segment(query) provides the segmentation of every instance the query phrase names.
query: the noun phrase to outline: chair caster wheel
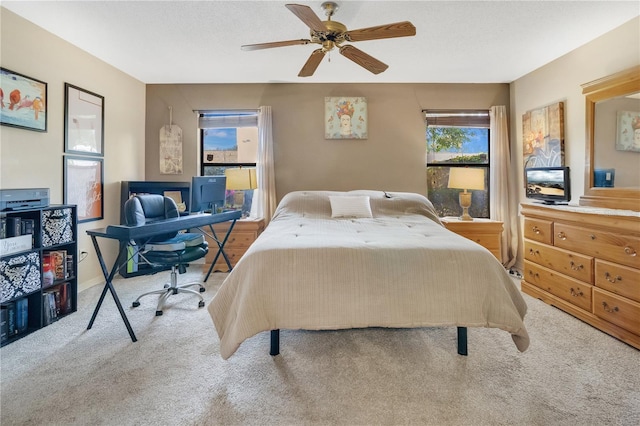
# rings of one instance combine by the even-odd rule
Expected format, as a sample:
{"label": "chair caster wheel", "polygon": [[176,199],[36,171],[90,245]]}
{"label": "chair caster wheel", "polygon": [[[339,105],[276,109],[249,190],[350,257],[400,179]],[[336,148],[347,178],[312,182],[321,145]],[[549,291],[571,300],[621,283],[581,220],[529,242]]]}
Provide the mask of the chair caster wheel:
{"label": "chair caster wheel", "polygon": [[205,306],[205,305],[204,301],[199,301],[198,307],[201,308]]}
{"label": "chair caster wheel", "polygon": [[138,307],[140,306],[140,302],[135,301],[132,303],[132,307]]}
{"label": "chair caster wheel", "polygon": [[199,292],[203,293],[203,291],[204,293],[206,289],[204,287],[200,287],[199,290]]}
{"label": "chair caster wheel", "polygon": [[157,316],[161,316],[163,313],[163,311],[156,311],[155,315]]}
{"label": "chair caster wheel", "polygon": [[164,286],[163,286],[165,289],[170,287],[170,284],[164,284]]}

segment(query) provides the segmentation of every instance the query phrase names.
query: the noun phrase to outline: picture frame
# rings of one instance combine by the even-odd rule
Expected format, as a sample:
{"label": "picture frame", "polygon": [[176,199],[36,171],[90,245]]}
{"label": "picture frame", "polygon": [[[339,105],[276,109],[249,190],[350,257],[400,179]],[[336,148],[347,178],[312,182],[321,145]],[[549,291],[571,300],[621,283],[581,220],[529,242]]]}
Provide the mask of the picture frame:
{"label": "picture frame", "polygon": [[69,83],[65,83],[65,107],[64,138],[65,142],[64,153],[98,156],[104,156],[104,97],[76,86]]}
{"label": "picture frame", "polygon": [[325,139],[368,139],[368,119],[367,102],[365,97],[325,97]]}
{"label": "picture frame", "polygon": [[77,207],[78,223],[93,221],[103,219],[104,205],[104,175],[103,158],[98,158],[68,155],[64,155],[64,171],[63,175],[64,179],[64,204],[75,204]]}
{"label": "picture frame", "polygon": [[553,167],[564,166],[564,158],[565,154],[564,145],[564,102],[557,102],[550,105],[525,112],[522,117],[523,135],[523,146],[524,168],[543,167]]}
{"label": "picture frame", "polygon": [[0,96],[2,104],[0,111],[0,124],[7,126],[40,132],[47,132],[47,111],[48,85],[47,83],[25,75],[4,68],[0,68]]}
{"label": "picture frame", "polygon": [[636,111],[617,111],[616,132],[616,150],[621,151],[640,152],[640,112]]}

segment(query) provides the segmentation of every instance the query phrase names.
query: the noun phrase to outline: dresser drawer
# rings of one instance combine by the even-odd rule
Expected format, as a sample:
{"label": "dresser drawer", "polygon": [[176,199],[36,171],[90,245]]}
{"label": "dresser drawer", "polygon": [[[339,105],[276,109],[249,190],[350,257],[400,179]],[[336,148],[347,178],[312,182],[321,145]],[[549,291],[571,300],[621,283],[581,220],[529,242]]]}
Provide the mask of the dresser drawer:
{"label": "dresser drawer", "polygon": [[590,285],[533,263],[529,261],[525,260],[525,265],[524,278],[527,282],[536,286],[550,293],[587,311],[591,312],[592,290],[592,286]]}
{"label": "dresser drawer", "polygon": [[526,240],[524,254],[525,259],[538,264],[562,273],[590,284],[593,283],[593,270],[594,260],[592,257],[583,255],[559,248],[531,241]]}
{"label": "dresser drawer", "polygon": [[596,257],[640,269],[640,238],[618,234],[591,230],[587,228],[582,228],[574,226],[556,223],[554,226],[554,246],[576,251]]}
{"label": "dresser drawer", "polygon": [[595,282],[596,286],[618,295],[632,299],[640,303],[640,270],[600,260],[596,260],[595,265]]}
{"label": "dresser drawer", "polygon": [[[227,250],[225,246],[225,252],[230,262],[232,267],[234,267],[247,250],[245,249],[228,249]],[[228,272],[228,267],[221,253],[213,269],[215,271]],[[215,251],[210,259],[207,259],[208,263],[212,262],[215,255]]]}
{"label": "dresser drawer", "polygon": [[594,314],[599,317],[618,326],[638,335],[640,335],[640,303],[625,299],[603,290],[596,288],[594,290]]}
{"label": "dresser drawer", "polygon": [[525,218],[524,225],[524,237],[528,239],[548,244],[553,244],[553,223],[554,222],[540,219],[529,218]]}
{"label": "dresser drawer", "polygon": [[[255,232],[237,232],[233,231],[229,237],[225,245],[225,249],[240,248],[244,248],[245,250],[255,241],[256,237]],[[217,233],[219,238],[223,238],[224,234]]]}

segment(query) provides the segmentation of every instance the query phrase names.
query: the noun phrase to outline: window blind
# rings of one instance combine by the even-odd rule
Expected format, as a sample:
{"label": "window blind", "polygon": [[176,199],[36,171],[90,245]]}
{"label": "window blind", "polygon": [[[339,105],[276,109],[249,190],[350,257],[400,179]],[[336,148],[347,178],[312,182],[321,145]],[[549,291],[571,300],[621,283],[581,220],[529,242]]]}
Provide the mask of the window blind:
{"label": "window blind", "polygon": [[432,127],[463,127],[486,128],[490,128],[490,118],[488,110],[423,110],[427,126]]}
{"label": "window blind", "polygon": [[235,112],[231,111],[223,112],[218,111],[212,112],[199,112],[198,121],[198,126],[200,129],[217,128],[228,128],[251,127],[258,127],[258,111],[253,111],[249,112],[245,111],[241,112]]}

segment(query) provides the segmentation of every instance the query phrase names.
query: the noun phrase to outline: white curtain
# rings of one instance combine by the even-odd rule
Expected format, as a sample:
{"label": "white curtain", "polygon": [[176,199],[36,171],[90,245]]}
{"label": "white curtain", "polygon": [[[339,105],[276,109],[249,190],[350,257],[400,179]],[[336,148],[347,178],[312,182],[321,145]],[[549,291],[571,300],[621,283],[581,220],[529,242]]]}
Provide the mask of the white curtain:
{"label": "white curtain", "polygon": [[258,189],[257,193],[254,197],[254,204],[256,204],[256,215],[265,219],[265,225],[268,224],[276,208],[275,175],[274,170],[273,147],[272,124],[272,114],[270,106],[262,106],[259,108],[258,121],[258,149],[256,166],[257,170]]}
{"label": "white curtain", "polygon": [[511,159],[508,129],[508,118],[505,106],[492,106],[490,112],[490,181],[492,185],[490,193],[490,217],[495,220],[501,220],[504,224],[504,230],[502,234],[502,251],[501,262],[507,269],[515,265],[518,248],[518,222],[517,199],[514,184],[516,180],[511,173]]}

